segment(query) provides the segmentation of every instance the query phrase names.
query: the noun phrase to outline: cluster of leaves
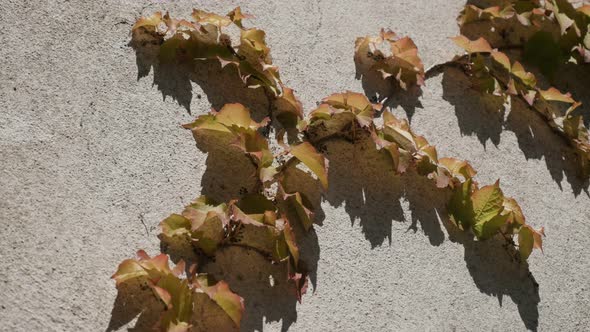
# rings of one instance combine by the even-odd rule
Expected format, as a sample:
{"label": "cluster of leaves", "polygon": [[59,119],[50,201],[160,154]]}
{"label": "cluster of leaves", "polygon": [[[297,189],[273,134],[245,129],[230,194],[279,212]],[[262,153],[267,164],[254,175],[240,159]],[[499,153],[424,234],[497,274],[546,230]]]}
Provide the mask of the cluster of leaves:
{"label": "cluster of leaves", "polygon": [[[187,241],[199,252],[207,256],[214,256],[216,251],[225,246],[239,246],[255,250],[274,262],[287,265],[288,281],[293,284],[296,296],[300,300],[307,287],[307,272],[300,262],[294,226],[307,231],[312,227],[314,213],[308,199],[303,193],[286,191],[281,182],[286,169],[301,163],[316,175],[323,187],[327,189],[327,161],[307,142],[299,141],[290,145],[280,142],[281,152],[275,154],[263,133],[271,120],[270,116],[259,122],[253,120],[248,109],[240,104],[226,104],[221,110],[200,116],[193,122],[183,127],[192,131],[196,141],[211,139],[221,142],[229,142],[226,148],[241,151],[249,157],[255,167],[258,185],[252,193],[221,204],[202,196],[187,206],[181,214],[173,214],[160,223],[162,241]],[[225,16],[194,9],[192,16],[195,21],[177,20],[158,12],[149,17],[140,18],[132,28],[133,43],[150,43],[159,47],[159,61],[180,63],[207,60],[219,61],[222,67],[233,64],[245,85],[251,88],[264,88],[272,97],[276,112],[272,114],[286,128],[294,128],[303,116],[302,106],[292,90],[282,84],[277,67],[272,65],[270,50],[266,44],[264,31],[257,29],[245,29],[241,21],[252,16],[242,13],[239,7]],[[185,263],[180,262],[174,270],[168,269],[168,257],[164,254],[151,259],[141,250],[138,260],[125,260],[113,277],[118,284],[138,278],[144,279],[167,309],[160,322],[161,330],[184,331],[191,329],[191,321],[213,314],[216,309],[201,300],[199,294],[207,294],[231,319],[238,328],[243,310],[243,300],[231,292],[224,281],[214,283],[209,276],[197,274],[194,265],[187,278],[181,278]],[[231,38],[221,30],[233,24],[240,29],[240,44],[232,47]]]}
{"label": "cluster of leaves", "polygon": [[578,63],[590,63],[590,5],[586,5],[576,8],[566,0],[548,0],[542,2],[538,0],[513,0],[511,1],[491,1],[490,7],[480,8],[472,4],[466,5],[458,19],[462,33],[472,38],[476,36],[483,36],[490,42],[493,47],[520,47],[524,49],[526,59],[537,66],[546,74],[552,74],[560,63],[567,61]]}
{"label": "cluster of leaves", "polygon": [[[300,301],[307,288],[307,272],[301,259],[297,237],[313,227],[314,210],[308,199],[302,192],[289,191],[285,179],[288,170],[299,165],[313,174],[324,189],[328,189],[328,160],[314,148],[326,139],[343,137],[354,142],[359,134],[371,137],[377,149],[389,157],[392,171],[399,175],[411,170],[432,180],[437,187],[452,190],[452,198],[448,206],[450,218],[460,229],[473,233],[476,238],[484,240],[500,234],[511,243],[514,235],[518,235],[520,256],[526,260],[534,248],[542,248],[543,229],[535,230],[527,224],[520,208],[514,199],[504,196],[498,182],[480,188],[474,178],[476,172],[467,161],[450,158],[439,158],[436,149],[425,138],[414,133],[407,122],[373,104],[362,94],[351,92],[337,93],[326,98],[304,120],[302,105],[292,90],[282,85],[277,67],[273,65],[263,30],[243,28],[242,20],[251,16],[242,13],[239,7],[225,16],[194,9],[192,21],[174,19],[160,13],[138,20],[132,29],[133,41],[158,45],[160,62],[220,61],[221,66],[233,65],[246,86],[254,88],[262,87],[272,95],[276,112],[259,122],[253,120],[249,110],[241,104],[227,104],[220,109],[198,117],[184,127],[192,132],[195,140],[213,142],[223,149],[237,151],[247,156],[255,169],[256,188],[251,192],[226,202],[216,202],[205,196],[198,197],[179,214],[173,214],[161,222],[161,239],[166,242],[182,241],[189,244],[199,253],[211,257],[224,246],[239,246],[257,251],[274,263],[287,265],[287,280],[294,286],[294,292]],[[206,274],[199,274],[194,264],[187,269],[183,260],[170,270],[166,253],[152,258],[140,250],[137,258],[123,261],[114,275],[117,285],[133,280],[138,280],[148,285],[166,308],[160,321],[160,329],[170,331],[186,331],[205,316],[221,313],[238,328],[244,308],[243,299],[232,292],[224,281],[216,281]],[[485,41],[474,42],[458,38],[457,43],[465,43],[469,54],[465,61],[486,91],[521,95],[532,105],[543,102],[560,101],[576,105],[570,97],[552,89],[545,91],[536,88],[533,76],[516,63],[512,64],[498,52],[493,52]],[[398,38],[393,32],[382,30],[378,37],[357,38],[354,58],[367,70],[379,72],[384,79],[393,77],[403,89],[424,83],[424,68],[415,44],[409,37]],[[285,143],[283,129],[276,134],[276,142],[272,142],[263,134],[273,116],[292,134]],[[571,116],[567,115],[556,123],[574,142]],[[238,27],[240,35],[240,44],[232,47],[231,38],[221,30],[230,26]],[[499,62],[507,73],[497,74],[492,61]],[[387,56],[379,47],[388,44],[391,51]],[[383,116],[383,125],[377,125],[375,121],[380,112]],[[578,142],[584,136],[576,132]]]}
{"label": "cluster of leaves", "polygon": [[[166,242],[184,241],[189,243],[199,252],[208,256],[214,256],[217,250],[226,246],[238,246],[255,250],[273,262],[286,264],[288,272],[287,279],[293,284],[296,296],[300,301],[307,288],[307,272],[300,262],[298,246],[294,227],[300,227],[307,232],[313,225],[313,209],[304,194],[297,192],[286,192],[281,182],[283,173],[289,167],[302,163],[315,174],[323,186],[327,188],[327,163],[311,144],[306,142],[291,145],[283,144],[283,151],[276,155],[272,152],[266,137],[260,133],[268,119],[258,122],[251,119],[249,110],[240,104],[227,104],[218,112],[214,110],[209,114],[199,116],[195,121],[183,126],[192,131],[196,141],[209,139],[224,145],[224,148],[240,150],[249,157],[256,169],[256,175],[259,185],[254,193],[247,194],[238,199],[219,204],[204,196],[200,197],[187,206],[180,214],[173,214],[161,222],[162,240]],[[114,277],[119,283],[129,279],[132,274],[128,267],[131,263],[135,272],[139,263],[128,260],[123,263]],[[209,314],[207,310],[193,306],[180,313],[183,318],[192,317],[198,313]],[[170,292],[171,301],[183,301],[178,296],[184,297],[186,292]],[[239,325],[241,311],[232,307],[240,313],[231,319]],[[286,161],[279,165],[278,157],[287,157]],[[167,321],[161,326],[170,326]],[[157,291],[158,298],[163,299]],[[191,326],[185,323],[187,329]]]}
{"label": "cluster of leaves", "polygon": [[161,330],[174,331],[187,331],[191,327],[191,323],[194,319],[193,314],[198,308],[210,312],[221,310],[226,318],[231,320],[235,325],[239,326],[244,306],[243,299],[231,291],[226,283],[222,281],[217,282],[205,274],[197,274],[194,265],[188,268],[182,260],[171,270],[167,254],[161,254],[152,258],[141,249],[137,254],[137,258],[124,260],[119,266],[116,272],[112,277],[118,286],[122,283],[135,280],[145,284],[151,289],[156,297],[164,304],[166,309],[159,322]]}
{"label": "cluster of leaves", "polygon": [[[284,127],[295,126],[297,118],[303,117],[301,106],[294,100],[292,90],[284,86],[280,78],[279,69],[273,64],[270,49],[266,43],[266,35],[264,31],[256,28],[244,28],[243,19],[253,18],[248,14],[242,13],[239,6],[228,14],[224,16],[195,9],[192,14],[192,21],[171,18],[168,13],[164,14],[157,12],[150,16],[140,18],[134,25],[132,29],[132,42],[136,44],[150,43],[159,46],[158,55],[160,63],[175,62],[190,62],[209,60],[218,61],[222,68],[228,66],[234,66],[239,76],[246,86],[253,88],[263,88],[274,98],[275,106],[279,110],[275,115]],[[234,45],[229,34],[223,33],[222,28],[237,27],[239,31],[239,44]]]}
{"label": "cluster of leaves", "polygon": [[586,175],[590,174],[590,143],[588,130],[584,125],[583,117],[574,111],[582,104],[575,101],[569,93],[561,93],[558,89],[551,87],[545,90],[538,87],[535,75],[526,71],[521,63],[517,61],[513,61],[504,53],[492,48],[490,44],[482,37],[476,40],[471,40],[461,35],[453,38],[454,43],[464,49],[467,55],[454,60],[472,77],[475,88],[484,93],[489,93],[506,98],[513,96],[521,98],[544,118],[552,128],[564,137],[577,153],[582,172]]}
{"label": "cluster of leaves", "polygon": [[[401,38],[396,35],[393,31],[381,29],[379,36],[369,36],[357,38],[355,44],[355,52],[354,57],[355,61],[360,67],[361,72],[365,72],[375,71],[381,73],[383,79],[394,78],[402,89],[406,91],[409,86],[416,85],[420,86],[424,84],[424,66],[418,55],[418,50],[412,39],[406,36]],[[380,48],[389,46],[389,51]]]}
{"label": "cluster of leaves", "polygon": [[317,143],[328,138],[357,136],[364,133],[373,139],[376,148],[390,157],[392,169],[396,174],[401,174],[411,169],[422,175],[432,179],[438,188],[449,188],[453,190],[453,197],[447,208],[451,219],[461,230],[470,231],[480,240],[488,239],[499,233],[510,240],[514,234],[518,234],[520,256],[526,261],[533,247],[541,249],[542,243],[543,227],[538,231],[527,225],[520,207],[514,199],[503,195],[498,183],[480,188],[473,178],[476,172],[467,161],[450,158],[439,158],[436,149],[422,136],[414,134],[406,120],[400,120],[388,111],[383,111],[383,126],[377,126],[374,121],[374,114],[380,109],[379,105],[374,105],[362,94],[349,92],[328,96],[310,115],[310,119],[300,126],[306,133],[311,142]]}

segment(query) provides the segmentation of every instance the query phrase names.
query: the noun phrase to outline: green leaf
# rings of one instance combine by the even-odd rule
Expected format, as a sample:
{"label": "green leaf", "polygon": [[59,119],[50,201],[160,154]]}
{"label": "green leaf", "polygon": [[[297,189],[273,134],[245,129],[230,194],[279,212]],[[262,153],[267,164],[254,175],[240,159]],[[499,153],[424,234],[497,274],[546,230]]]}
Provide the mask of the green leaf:
{"label": "green leaf", "polygon": [[227,207],[225,204],[215,205],[204,196],[202,196],[196,200],[185,208],[182,214],[183,217],[190,221],[191,237],[194,245],[202,250],[206,255],[213,255],[219,244],[223,241],[225,232],[224,227],[227,223]]}
{"label": "green leaf", "polygon": [[508,221],[509,215],[497,215],[491,219],[487,221],[477,223],[473,227],[474,233],[478,239],[483,240],[489,239],[497,233],[503,225]]}
{"label": "green leaf", "polygon": [[481,37],[476,40],[470,40],[466,37],[462,35],[450,38],[456,45],[464,49],[468,54],[479,53],[489,53],[493,51],[489,43],[485,39]]}
{"label": "green leaf", "polygon": [[471,198],[472,179],[470,178],[455,189],[448,205],[448,210],[452,221],[463,230],[468,230],[473,224],[474,217],[473,204]]}
{"label": "green leaf", "polygon": [[168,274],[159,279],[154,289],[155,293],[166,303],[168,309],[164,314],[162,318],[162,326],[178,325],[182,323],[190,324],[193,311],[193,302],[192,298],[193,294],[186,279],[182,280],[172,274]]}
{"label": "green leaf", "polygon": [[222,280],[212,286],[202,286],[202,288],[205,292],[231,319],[238,328],[239,328],[244,310],[244,299],[231,291],[228,284]]}
{"label": "green leaf", "polygon": [[498,215],[503,211],[503,205],[504,197],[499,185],[499,180],[493,185],[489,185],[475,191],[472,195],[474,218],[474,225],[487,222]]}
{"label": "green leaf", "polygon": [[265,125],[268,120],[265,120],[260,123],[258,123],[251,119],[250,110],[245,107],[242,104],[234,103],[232,104],[225,104],[219,112],[215,113],[215,119],[220,123],[228,127],[236,126],[241,128],[255,130]]}
{"label": "green leaf", "polygon": [[289,218],[295,218],[304,228],[307,232],[313,225],[313,214],[311,205],[305,195],[298,192],[291,194],[283,194],[284,200],[284,209],[288,211]]}
{"label": "green leaf", "polygon": [[172,214],[172,215],[162,221],[160,224],[163,234],[169,237],[186,234],[190,234],[191,226],[191,221],[181,215],[176,214]]}
{"label": "green leaf", "polygon": [[518,237],[519,247],[519,251],[521,256],[523,260],[527,260],[531,253],[533,248],[534,241],[533,234],[532,230],[528,227],[521,227]]}
{"label": "green leaf", "polygon": [[144,277],[148,276],[148,274],[145,270],[136,260],[132,259],[127,259],[120,263],[118,268],[115,274],[111,278],[115,279],[117,285],[118,285],[124,282],[135,278]]}
{"label": "green leaf", "polygon": [[304,142],[295,146],[291,146],[290,153],[309,168],[318,178],[324,189],[328,189],[328,163],[322,154],[318,153],[314,147],[308,142]]}
{"label": "green leaf", "polygon": [[297,268],[299,260],[299,249],[296,241],[295,234],[291,226],[288,221],[288,220],[285,219],[284,227],[284,231],[283,231],[285,242],[286,242],[289,249],[290,253],[293,258],[294,264],[296,268]]}

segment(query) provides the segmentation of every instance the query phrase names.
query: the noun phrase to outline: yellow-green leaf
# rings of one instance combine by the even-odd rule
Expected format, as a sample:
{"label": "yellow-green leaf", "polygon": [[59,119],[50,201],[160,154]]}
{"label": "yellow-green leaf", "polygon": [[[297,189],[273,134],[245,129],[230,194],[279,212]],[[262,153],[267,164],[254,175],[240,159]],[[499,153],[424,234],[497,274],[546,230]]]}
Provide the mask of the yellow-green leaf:
{"label": "yellow-green leaf", "polygon": [[290,153],[309,168],[318,178],[324,189],[328,189],[328,162],[322,154],[318,153],[314,147],[308,142],[304,142],[295,146],[291,146]]}

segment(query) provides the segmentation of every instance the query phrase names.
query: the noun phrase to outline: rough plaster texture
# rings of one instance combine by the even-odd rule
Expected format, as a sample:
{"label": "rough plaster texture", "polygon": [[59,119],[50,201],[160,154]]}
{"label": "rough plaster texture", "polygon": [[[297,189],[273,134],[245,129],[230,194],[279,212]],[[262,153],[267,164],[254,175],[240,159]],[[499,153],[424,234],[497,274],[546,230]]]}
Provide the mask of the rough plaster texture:
{"label": "rough plaster texture", "polygon": [[[116,303],[117,293],[110,276],[120,260],[132,256],[139,247],[155,254],[159,249],[157,223],[196,196],[227,184],[220,196],[237,194],[239,180],[230,177],[240,166],[209,158],[196,147],[190,133],[178,127],[215,105],[248,98],[256,108],[257,92],[246,92],[226,79],[219,69],[204,68],[191,80],[165,70],[145,72],[133,49],[127,46],[132,21],[161,8],[187,17],[194,6],[225,13],[238,4],[258,18],[249,24],[266,29],[268,42],[286,85],[294,87],[307,110],[327,94],[347,89],[362,91],[362,82],[356,79],[352,55],[354,37],[375,33],[383,26],[413,37],[427,67],[450,59],[457,51],[446,38],[458,33],[455,20],[464,0],[380,1],[198,1],[99,0],[95,1],[56,1],[3,0],[0,6],[1,47],[0,54],[0,286],[0,331],[100,331],[133,327],[139,312]],[[565,145],[536,117],[516,105],[505,120],[486,109],[486,102],[470,90],[463,74],[448,70],[430,79],[418,101],[400,100],[394,111],[401,116],[411,115],[414,128],[438,147],[440,155],[469,159],[479,171],[478,180],[485,184],[501,178],[505,193],[518,199],[531,225],[546,227],[545,253],[535,252],[529,260],[530,271],[540,286],[537,291],[526,271],[509,262],[499,242],[476,243],[444,227],[444,195],[411,175],[397,178],[383,172],[377,157],[359,147],[352,148],[343,142],[329,145],[331,190],[321,199],[321,224],[305,240],[304,255],[313,268],[315,289],[300,304],[267,284],[267,263],[242,264],[251,253],[223,252],[210,270],[238,269],[226,277],[248,302],[243,330],[342,331],[420,330],[513,330],[578,331],[590,329],[590,202],[586,188],[574,175],[575,168],[561,157]],[[573,73],[572,80],[587,80],[588,73]]]}

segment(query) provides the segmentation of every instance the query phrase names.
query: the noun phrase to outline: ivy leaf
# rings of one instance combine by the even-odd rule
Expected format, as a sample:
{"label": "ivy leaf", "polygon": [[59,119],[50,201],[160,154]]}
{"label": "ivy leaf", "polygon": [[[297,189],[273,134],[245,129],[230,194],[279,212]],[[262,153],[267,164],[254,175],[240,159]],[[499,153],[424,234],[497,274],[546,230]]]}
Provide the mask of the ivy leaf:
{"label": "ivy leaf", "polygon": [[439,159],[439,163],[449,170],[453,176],[462,176],[466,180],[470,179],[476,175],[476,172],[470,164],[466,161],[453,158],[447,158],[443,158]]}
{"label": "ivy leaf", "polygon": [[229,317],[232,320],[236,327],[239,327],[245,309],[243,298],[232,292],[226,282],[220,281],[210,286],[207,278],[197,278],[195,285],[197,287],[204,291],[207,296],[217,304]]}
{"label": "ivy leaf", "polygon": [[507,223],[513,223],[517,225],[523,225],[526,223],[524,215],[518,203],[512,198],[505,198],[503,203],[504,211],[508,215]]}
{"label": "ivy leaf", "polygon": [[545,236],[543,227],[538,231],[534,229],[528,225],[524,225],[524,226],[520,228],[519,235],[518,234],[519,250],[520,254],[523,260],[527,259],[531,253],[533,248],[537,248],[542,250],[542,236]]}
{"label": "ivy leaf", "polygon": [[287,219],[282,219],[284,222],[284,229],[283,231],[284,237],[288,247],[295,266],[296,269],[298,267],[299,257],[299,249],[296,241],[295,234],[292,228]]}
{"label": "ivy leaf", "polygon": [[318,178],[324,189],[328,189],[328,178],[327,174],[328,170],[328,162],[322,154],[318,153],[314,147],[308,142],[304,142],[295,146],[291,146],[290,153],[309,168]]}
{"label": "ivy leaf", "polygon": [[215,115],[200,115],[194,122],[183,125],[183,128],[192,130],[193,131],[197,131],[208,130],[218,132],[231,134],[232,131],[222,124],[217,121]]}
{"label": "ivy leaf", "polygon": [[[168,236],[172,236],[184,234],[185,230],[179,226],[186,226],[186,222],[190,223],[190,236],[194,245],[202,250],[207,255],[213,255],[217,248],[224,238],[224,226],[228,224],[227,211],[227,206],[224,204],[216,205],[203,195],[189,205],[185,207],[182,216],[174,215],[164,220],[161,224],[163,233]],[[171,233],[170,229],[175,229]]]}
{"label": "ivy leaf", "polygon": [[214,13],[212,13],[197,9],[194,9],[192,15],[192,16],[198,24],[205,25],[210,24],[215,26],[219,28],[228,26],[232,23],[232,19],[228,17],[219,15]]}
{"label": "ivy leaf", "polygon": [[517,61],[515,61],[512,67],[512,73],[515,77],[519,79],[521,83],[525,85],[526,88],[531,89],[535,88],[537,83],[535,76],[531,73],[526,71],[522,65]]}
{"label": "ivy leaf", "polygon": [[250,110],[243,106],[242,104],[235,103],[233,104],[225,104],[219,112],[213,113],[217,122],[229,128],[235,126],[241,128],[255,130],[264,126],[270,120],[266,117],[262,122],[258,123],[251,119],[250,113],[251,114]]}
{"label": "ivy leaf", "polygon": [[190,235],[191,223],[188,219],[181,215],[176,214],[172,214],[172,215],[162,221],[160,225],[162,229],[162,233],[166,236],[171,237],[183,235]]}
{"label": "ivy leaf", "polygon": [[279,122],[286,128],[294,128],[301,119],[303,119],[303,107],[301,103],[294,94],[293,90],[285,86],[281,86],[282,90],[282,95],[276,98],[275,103],[277,110],[276,116]]}
{"label": "ivy leaf", "polygon": [[363,95],[359,93],[355,93],[347,90],[345,93],[341,93],[333,94],[323,99],[322,102],[330,106],[351,111],[355,116],[357,121],[361,127],[368,127],[373,122],[374,105]]}
{"label": "ivy leaf", "polygon": [[473,192],[472,196],[474,216],[474,227],[481,223],[486,223],[498,215],[503,211],[503,194],[499,186],[499,180],[493,185],[489,185]]}
{"label": "ivy leaf", "polygon": [[313,216],[314,218],[313,210],[309,201],[306,196],[301,193],[297,192],[289,194],[286,193],[285,194],[281,186],[280,191],[282,198],[285,211],[288,211],[288,216],[301,224],[307,232],[313,225]]}
{"label": "ivy leaf", "polygon": [[388,111],[383,112],[384,125],[382,131],[385,139],[396,143],[400,147],[405,150],[411,153],[415,152],[416,148],[414,140],[414,137],[410,131],[407,121],[403,120],[399,120]]}
{"label": "ivy leaf", "polygon": [[407,151],[399,148],[397,144],[382,138],[384,134],[380,131],[372,137],[382,151],[386,151],[390,158],[391,158],[393,169],[396,173],[403,174],[407,169],[410,165],[412,158],[411,154]]}
{"label": "ivy leaf", "polygon": [[452,222],[463,230],[467,230],[470,229],[474,221],[474,216],[473,203],[471,199],[472,185],[472,179],[468,179],[454,190],[454,191],[449,202],[448,209]]}
{"label": "ivy leaf", "polygon": [[462,26],[474,22],[485,20],[503,19],[507,19],[513,17],[515,13],[514,9],[510,5],[503,8],[499,6],[494,6],[482,9],[475,6],[471,4],[467,4],[464,8],[460,14],[458,21],[459,25]]}
{"label": "ivy leaf", "polygon": [[126,259],[120,263],[116,272],[111,278],[115,279],[117,287],[118,286],[125,281],[129,280],[142,277],[147,277],[148,273],[136,260],[132,259]]}
{"label": "ivy leaf", "polygon": [[274,227],[276,223],[276,207],[273,202],[263,195],[261,194],[251,194],[245,196],[239,200],[236,204],[232,204],[230,211],[231,211],[232,219],[245,224],[251,224],[257,226],[269,225]]}
{"label": "ivy leaf", "polygon": [[142,27],[150,29],[154,29],[163,23],[162,14],[161,12],[155,12],[155,13],[148,17],[142,17],[136,21],[132,28],[132,31],[135,31]]}
{"label": "ivy leaf", "polygon": [[273,226],[270,226],[259,223],[258,224],[250,223],[248,224],[243,224],[239,231],[239,235],[235,243],[241,246],[254,249],[267,256],[275,262],[280,262],[288,258],[290,254],[286,243],[282,235],[282,231]]}
{"label": "ivy leaf", "polygon": [[503,225],[505,225],[510,216],[507,215],[497,215],[492,218],[484,222],[480,222],[475,224],[473,228],[474,233],[478,239],[483,240],[489,239],[499,231]]}
{"label": "ivy leaf", "polygon": [[190,328],[190,322],[193,312],[193,293],[189,287],[187,279],[181,280],[172,274],[168,274],[161,277],[153,288],[155,293],[166,305],[167,309],[161,319],[161,325],[167,327],[168,330],[173,329],[186,328]]}
{"label": "ivy leaf", "polygon": [[542,98],[548,101],[556,101],[573,104],[575,101],[571,96],[571,94],[569,93],[564,94],[560,92],[560,91],[553,87],[548,88],[550,89],[544,90],[539,90],[539,93]]}
{"label": "ivy leaf", "polygon": [[501,52],[495,51],[491,51],[491,55],[494,61],[499,64],[505,69],[509,72],[511,71],[511,64],[509,59],[507,55]]}
{"label": "ivy leaf", "polygon": [[[408,86],[413,85],[423,85],[424,81],[424,67],[422,61],[418,55],[418,49],[411,38],[407,37],[399,38],[394,32],[381,29],[379,36],[373,37],[369,36],[358,38],[355,43],[355,53],[354,57],[357,68],[364,75],[370,71],[381,72],[383,79],[394,77],[397,81],[402,89],[407,90]],[[381,50],[384,44],[389,44],[390,54],[386,54]]]}
{"label": "ivy leaf", "polygon": [[249,14],[242,13],[241,9],[238,5],[234,10],[230,11],[227,15],[235,25],[242,29],[244,28],[242,24],[242,20],[244,19],[248,19],[253,18],[253,16]]}
{"label": "ivy leaf", "polygon": [[492,49],[489,43],[485,39],[481,37],[473,41],[462,35],[450,38],[456,45],[464,49],[468,54],[479,53],[491,53]]}

